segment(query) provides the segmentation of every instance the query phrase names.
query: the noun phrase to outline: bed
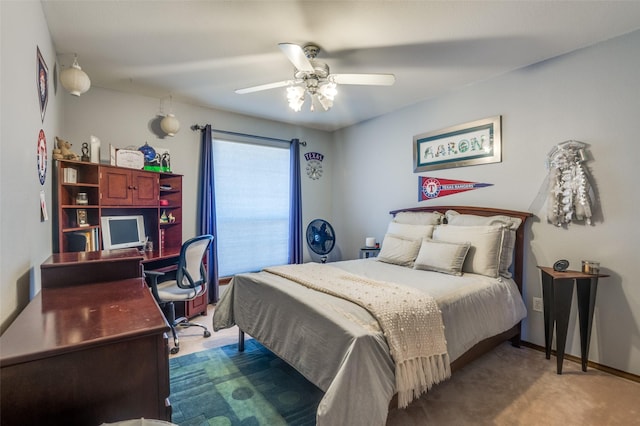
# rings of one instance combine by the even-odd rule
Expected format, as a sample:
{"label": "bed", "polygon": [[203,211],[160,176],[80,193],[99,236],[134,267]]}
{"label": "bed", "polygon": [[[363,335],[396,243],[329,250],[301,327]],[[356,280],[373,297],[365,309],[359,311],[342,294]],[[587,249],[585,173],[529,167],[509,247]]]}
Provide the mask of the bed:
{"label": "bed", "polygon": [[[384,425],[391,406],[407,406],[406,392],[398,392],[400,369],[405,364],[398,354],[398,340],[391,336],[381,314],[366,307],[372,305],[319,287],[309,278],[299,280],[288,268],[325,268],[324,282],[340,276],[362,282],[376,294],[367,296],[376,300],[387,284],[407,291],[404,302],[415,305],[416,293],[424,294],[437,304],[446,353],[437,355],[437,360],[446,359],[446,374],[431,380],[415,397],[507,339],[518,347],[520,342],[520,322],[527,314],[521,295],[522,288],[525,224],[531,213],[492,208],[457,206],[428,206],[393,211],[378,258],[373,258],[335,262],[325,265],[289,265],[235,276],[214,311],[213,328],[217,330],[237,325],[240,331],[239,350],[243,350],[245,332],[286,361],[326,393],[317,408],[317,425]],[[395,299],[385,296],[383,305]],[[436,322],[434,334],[440,333]]]}

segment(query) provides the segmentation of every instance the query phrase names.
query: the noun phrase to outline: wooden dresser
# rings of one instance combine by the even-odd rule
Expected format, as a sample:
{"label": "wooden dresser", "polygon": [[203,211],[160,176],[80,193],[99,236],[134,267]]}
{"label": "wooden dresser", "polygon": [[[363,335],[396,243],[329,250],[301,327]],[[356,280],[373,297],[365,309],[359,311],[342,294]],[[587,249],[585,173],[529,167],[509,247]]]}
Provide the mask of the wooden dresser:
{"label": "wooden dresser", "polygon": [[168,350],[167,333],[170,329],[141,276],[140,256],[136,250],[129,251],[55,254],[41,266],[42,290],[27,306],[0,338],[0,367],[1,418],[3,426],[33,424],[93,425],[143,417],[170,421]]}

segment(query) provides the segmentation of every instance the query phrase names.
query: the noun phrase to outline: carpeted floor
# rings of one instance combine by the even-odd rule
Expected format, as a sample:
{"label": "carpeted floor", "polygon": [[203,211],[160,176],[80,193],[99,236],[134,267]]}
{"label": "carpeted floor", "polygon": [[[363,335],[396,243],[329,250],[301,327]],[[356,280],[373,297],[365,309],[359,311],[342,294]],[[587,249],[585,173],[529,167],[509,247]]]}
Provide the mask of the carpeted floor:
{"label": "carpeted floor", "polygon": [[429,393],[413,403],[406,410],[391,409],[387,421],[387,426],[434,425],[498,425],[502,426],[521,425],[568,426],[640,425],[640,384],[591,368],[582,373],[580,363],[564,360],[562,376],[556,373],[556,358],[546,359],[543,352],[524,347],[516,348],[507,343],[503,344],[453,374],[452,378],[434,387]]}
{"label": "carpeted floor", "polygon": [[[514,348],[506,343],[456,373],[453,378],[435,387],[427,394],[403,410],[391,409],[386,426],[436,425],[640,425],[640,384],[593,369],[582,372],[578,363],[566,361],[562,375],[555,374],[555,359],[546,360],[543,353],[525,348]],[[251,338],[244,353],[238,353],[235,343],[170,359],[171,399],[173,407],[173,422],[181,426],[194,425],[240,425],[244,426],[315,425],[315,412],[323,393],[293,369]]]}
{"label": "carpeted floor", "polygon": [[[546,360],[543,352],[524,347],[515,348],[505,343],[454,374],[452,378],[434,387],[431,391],[404,410],[391,409],[386,426],[456,425],[587,426],[640,425],[640,384],[591,368],[582,373],[579,363],[564,360],[562,375],[556,375],[556,357]],[[247,356],[237,358],[237,329],[233,328],[214,333],[210,338],[203,339],[201,334],[187,329],[181,332],[181,351],[171,358],[171,400],[174,410],[173,422],[182,425],[251,425],[314,424],[315,408],[323,394],[299,374],[251,340],[247,340]],[[300,393],[309,393],[309,400],[303,400],[286,391],[295,383],[310,387],[310,391],[295,390]],[[247,390],[235,393],[225,386],[226,378]],[[212,307],[207,316],[200,319],[201,323],[211,324]],[[304,414],[297,417],[285,417],[292,411]],[[306,404],[314,409],[307,411],[299,407]],[[274,401],[273,395],[281,395],[280,401]]]}

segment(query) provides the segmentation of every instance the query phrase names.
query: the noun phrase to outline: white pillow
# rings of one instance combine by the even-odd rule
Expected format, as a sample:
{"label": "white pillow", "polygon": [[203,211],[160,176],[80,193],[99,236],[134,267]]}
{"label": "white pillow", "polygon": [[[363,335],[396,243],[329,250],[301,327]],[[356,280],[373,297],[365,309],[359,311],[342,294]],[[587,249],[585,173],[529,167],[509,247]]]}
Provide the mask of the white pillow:
{"label": "white pillow", "polygon": [[504,215],[484,216],[465,214],[460,214],[453,210],[448,210],[445,214],[446,219],[448,224],[460,226],[475,226],[496,225],[503,224],[510,230],[504,234],[503,246],[500,263],[500,275],[508,278],[512,276],[510,269],[513,259],[516,237],[516,231],[521,224],[522,220],[520,218],[516,218]]}
{"label": "white pillow", "polygon": [[449,210],[444,213],[448,224],[459,226],[477,226],[498,225],[505,224],[509,229],[516,230],[522,222],[520,218],[516,218],[504,215],[484,216],[465,214],[461,214],[453,210]]}
{"label": "white pillow", "polygon": [[393,221],[389,223],[386,233],[413,239],[431,238],[433,233],[434,225],[421,225],[409,224],[397,223]]}
{"label": "white pillow", "polygon": [[394,222],[407,224],[420,225],[437,225],[441,223],[444,215],[439,212],[411,212],[406,211],[402,212],[398,212],[395,216],[393,220]]}
{"label": "white pillow", "polygon": [[440,225],[435,228],[433,235],[434,240],[458,243],[470,242],[470,246],[462,270],[464,272],[474,273],[496,278],[499,276],[499,270],[503,241],[503,226],[499,225],[485,226],[468,226]]}
{"label": "white pillow", "polygon": [[420,249],[421,239],[413,239],[390,234],[385,234],[380,252],[376,259],[385,262],[405,266],[412,266]]}
{"label": "white pillow", "polygon": [[415,269],[435,271],[458,276],[462,275],[462,268],[471,243],[452,243],[441,241],[436,241],[429,239],[423,239],[414,266]]}

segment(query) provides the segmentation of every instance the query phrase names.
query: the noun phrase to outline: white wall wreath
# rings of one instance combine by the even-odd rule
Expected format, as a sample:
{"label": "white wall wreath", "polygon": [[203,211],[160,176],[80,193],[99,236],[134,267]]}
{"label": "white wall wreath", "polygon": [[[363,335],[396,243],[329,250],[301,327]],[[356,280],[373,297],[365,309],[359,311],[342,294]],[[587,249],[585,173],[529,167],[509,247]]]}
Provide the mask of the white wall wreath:
{"label": "white wall wreath", "polygon": [[587,144],[571,140],[559,144],[548,154],[547,161],[549,187],[547,199],[547,220],[558,227],[576,220],[591,224],[591,220],[595,196],[587,173],[583,164],[586,160],[585,148]]}

